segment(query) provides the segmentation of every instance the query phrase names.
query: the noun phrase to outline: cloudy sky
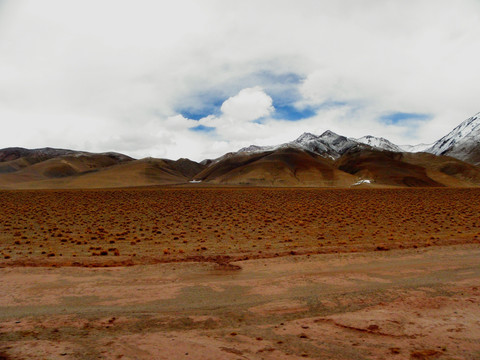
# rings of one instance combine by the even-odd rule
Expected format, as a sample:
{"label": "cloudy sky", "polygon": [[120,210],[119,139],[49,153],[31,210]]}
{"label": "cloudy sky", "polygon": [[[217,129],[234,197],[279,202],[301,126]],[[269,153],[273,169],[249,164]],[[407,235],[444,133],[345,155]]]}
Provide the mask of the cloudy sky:
{"label": "cloudy sky", "polygon": [[172,158],[187,157],[196,160],[215,157],[251,144],[270,145],[293,140],[305,131],[319,134],[328,129],[349,137],[359,137],[368,134],[385,137],[399,145],[435,141],[465,119],[480,111],[480,1],[476,0],[377,0],[314,1],[302,0],[217,0],[176,1],[120,0],[0,0],[0,148],[14,146],[33,148],[46,146],[96,151],[118,151],[138,158],[148,156]]}

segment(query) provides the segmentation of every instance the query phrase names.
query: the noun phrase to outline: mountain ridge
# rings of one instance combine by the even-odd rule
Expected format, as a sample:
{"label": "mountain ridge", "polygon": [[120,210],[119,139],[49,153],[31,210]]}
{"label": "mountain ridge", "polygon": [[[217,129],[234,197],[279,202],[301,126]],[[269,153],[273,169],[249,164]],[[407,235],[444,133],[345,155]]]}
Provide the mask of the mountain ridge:
{"label": "mountain ridge", "polygon": [[0,149],[0,188],[8,189],[25,188],[95,188],[186,184],[200,182],[215,185],[294,186],[334,187],[371,186],[480,186],[480,124],[479,113],[463,122],[446,135],[432,145],[399,146],[384,138],[369,135],[356,139],[343,136],[328,130],[317,136],[307,131],[291,142],[270,146],[252,145],[214,159],[207,159],[199,163],[183,158],[176,160],[148,158],[137,160],[117,152],[92,153],[84,151],[50,148],[28,149],[17,147]]}
{"label": "mountain ridge", "polygon": [[476,165],[480,165],[480,112],[461,123],[450,132],[436,142],[429,148],[425,151],[437,155],[448,155],[471,163]]}
{"label": "mountain ridge", "polygon": [[475,165],[480,165],[480,112],[475,115],[467,119],[442,138],[431,144],[403,145],[397,145],[382,137],[378,137],[370,135],[366,135],[360,138],[348,138],[328,130],[319,135],[308,132],[303,133],[296,139],[292,141],[278,145],[264,146],[252,145],[240,149],[236,152],[253,152],[270,151],[288,147],[297,148],[312,151],[321,155],[337,158],[350,149],[356,146],[366,145],[372,148],[389,151],[414,153],[419,152],[425,152],[437,155],[448,155],[471,163]]}

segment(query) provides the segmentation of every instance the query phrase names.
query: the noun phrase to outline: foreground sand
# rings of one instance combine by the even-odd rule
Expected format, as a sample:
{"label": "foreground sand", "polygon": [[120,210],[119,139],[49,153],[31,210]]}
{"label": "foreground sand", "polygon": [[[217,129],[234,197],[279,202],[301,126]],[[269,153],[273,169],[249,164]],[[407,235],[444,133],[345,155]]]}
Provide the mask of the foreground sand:
{"label": "foreground sand", "polygon": [[306,255],[235,262],[236,270],[225,270],[212,263],[176,263],[104,268],[7,267],[0,269],[0,350],[4,359],[292,359],[307,358],[330,359],[479,359],[480,352],[480,246],[472,244],[349,254]]}

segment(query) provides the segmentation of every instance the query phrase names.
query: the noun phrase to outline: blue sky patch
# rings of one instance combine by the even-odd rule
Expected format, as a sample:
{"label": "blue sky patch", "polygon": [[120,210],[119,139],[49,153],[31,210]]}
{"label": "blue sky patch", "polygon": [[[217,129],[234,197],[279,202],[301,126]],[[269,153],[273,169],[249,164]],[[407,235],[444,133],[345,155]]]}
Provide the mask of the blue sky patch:
{"label": "blue sky patch", "polygon": [[274,107],[279,109],[280,116],[277,118],[285,118],[288,120],[296,120],[312,116],[309,111],[296,109],[293,104],[301,98],[298,88],[305,77],[292,72],[276,73],[269,70],[261,70],[238,78],[230,79],[223,83],[220,83],[200,91],[195,91],[183,98],[181,103],[175,107],[175,111],[188,119],[199,120],[207,116],[212,115],[219,116],[221,112],[220,108],[224,101],[233,96],[237,95],[242,89],[259,86],[272,98]]}
{"label": "blue sky patch", "polygon": [[277,105],[276,106],[274,102],[275,111],[272,117],[276,119],[281,119],[291,121],[296,121],[312,117],[317,113],[314,109],[308,107],[303,109],[299,109],[291,104]]}
{"label": "blue sky patch", "polygon": [[207,116],[212,114],[212,111],[210,111],[206,109],[200,110],[202,109],[193,109],[189,110],[184,110],[180,112],[183,117],[193,120],[197,120],[197,121]]}
{"label": "blue sky patch", "polygon": [[220,92],[212,91],[206,91],[190,95],[189,105],[178,107],[177,106],[176,111],[186,118],[194,120],[199,120],[207,116],[212,115],[219,115],[221,106],[226,99],[224,94]]}
{"label": "blue sky patch", "polygon": [[304,77],[296,73],[291,72],[277,73],[267,70],[262,70],[253,74],[252,76],[263,80],[262,83],[270,83],[275,84],[273,83],[290,84],[298,84],[303,81]]}
{"label": "blue sky patch", "polygon": [[292,105],[302,98],[298,89],[303,79],[300,75],[293,73],[274,74],[270,72],[265,71],[255,74],[254,78],[257,82],[257,84],[264,88],[265,92],[273,99],[273,105],[277,108]]}
{"label": "blue sky patch", "polygon": [[[251,87],[260,86],[272,99],[275,110],[270,116],[274,119],[292,121],[298,121],[315,116],[320,109],[325,109],[352,105],[345,102],[337,101],[328,101],[320,105],[313,107],[297,107],[296,105],[302,98],[299,88],[305,78],[299,74],[291,72],[276,73],[269,70],[261,70],[243,76],[239,78],[231,79],[198,92],[193,92],[188,96],[182,99],[182,105],[176,107],[176,111],[188,119],[199,120],[210,115],[221,116],[221,107],[224,101],[231,97],[236,95],[243,89]],[[428,114],[402,113],[398,112],[385,115],[381,120],[387,123],[396,123],[405,120],[420,119],[427,118]],[[194,131],[202,131],[204,132],[213,131],[200,127]],[[263,118],[255,120],[256,123],[262,123],[267,118]]]}
{"label": "blue sky patch", "polygon": [[411,121],[422,121],[427,120],[431,118],[431,115],[422,113],[412,113],[398,112],[394,112],[386,115],[381,116],[380,119],[383,122],[387,124],[391,124],[393,125]]}
{"label": "blue sky patch", "polygon": [[215,127],[211,127],[202,125],[200,125],[190,128],[191,131],[198,132],[210,133],[214,131],[215,131],[216,128]]}

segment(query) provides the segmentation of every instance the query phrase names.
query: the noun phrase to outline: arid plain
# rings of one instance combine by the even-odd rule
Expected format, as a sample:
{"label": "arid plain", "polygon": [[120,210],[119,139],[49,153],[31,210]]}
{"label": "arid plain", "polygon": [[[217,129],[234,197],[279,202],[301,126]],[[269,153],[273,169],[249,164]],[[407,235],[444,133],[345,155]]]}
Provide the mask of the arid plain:
{"label": "arid plain", "polygon": [[338,189],[181,186],[99,190],[39,190],[1,191],[0,238],[0,359],[274,359],[318,358],[341,359],[475,359],[480,357],[480,220],[480,191],[475,188],[380,188]]}

